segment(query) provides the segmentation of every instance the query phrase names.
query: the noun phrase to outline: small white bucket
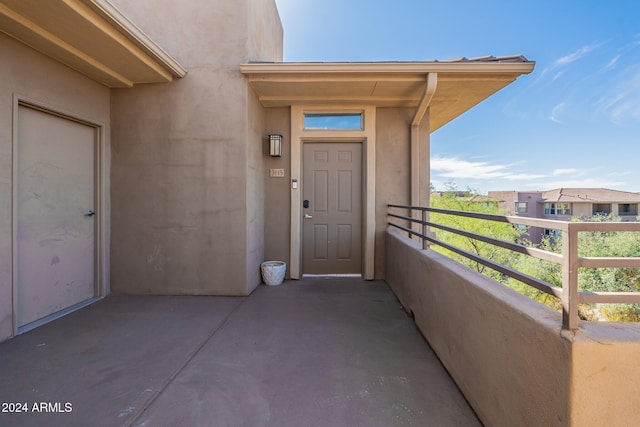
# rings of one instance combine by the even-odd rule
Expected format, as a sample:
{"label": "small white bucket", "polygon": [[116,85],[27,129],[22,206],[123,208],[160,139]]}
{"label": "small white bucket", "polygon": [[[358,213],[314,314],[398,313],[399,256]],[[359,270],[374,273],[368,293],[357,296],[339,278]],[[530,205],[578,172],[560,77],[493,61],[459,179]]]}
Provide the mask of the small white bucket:
{"label": "small white bucket", "polygon": [[261,264],[261,270],[264,281],[267,285],[271,286],[275,286],[279,285],[283,283],[286,271],[286,262],[280,261],[266,261]]}

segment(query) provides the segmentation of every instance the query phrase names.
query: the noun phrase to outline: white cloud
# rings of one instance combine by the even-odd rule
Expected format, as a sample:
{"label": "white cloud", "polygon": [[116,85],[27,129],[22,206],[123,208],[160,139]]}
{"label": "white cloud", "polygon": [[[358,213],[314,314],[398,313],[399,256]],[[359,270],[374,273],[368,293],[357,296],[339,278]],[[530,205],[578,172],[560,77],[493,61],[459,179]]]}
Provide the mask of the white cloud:
{"label": "white cloud", "polygon": [[594,44],[596,45],[590,45],[584,46],[572,53],[559,58],[554,62],[554,66],[558,67],[567,65],[578,60],[591,51],[597,48],[600,45]]}
{"label": "white cloud", "polygon": [[555,169],[552,173],[553,176],[566,175],[575,175],[580,176],[585,174],[585,171],[573,168],[566,168],[562,169]]}
{"label": "white cloud", "polygon": [[618,62],[621,56],[622,55],[617,55],[609,61],[605,67],[607,69],[614,68],[615,66]]}
{"label": "white cloud", "polygon": [[536,174],[516,173],[518,174],[509,174],[502,177],[501,178],[511,181],[522,180],[528,180],[544,178],[546,177],[546,175]]}
{"label": "white cloud", "polygon": [[[584,46],[572,53],[561,57],[552,62],[549,66],[541,70],[538,74],[537,79],[532,82],[530,86],[534,86],[541,82],[549,83],[549,78],[547,75],[557,69],[565,67],[574,62],[580,59],[588,53],[598,48],[602,44],[594,44],[585,46]],[[556,71],[554,75],[550,77],[551,82],[555,81],[564,75],[565,70],[561,69]]]}
{"label": "white cloud", "polygon": [[454,158],[441,158],[437,157],[431,159],[431,170],[440,172],[438,175],[449,178],[464,178],[487,179],[491,179],[505,175],[501,170],[507,167],[503,165],[492,165],[486,162],[471,162]]}
{"label": "white cloud", "polygon": [[513,164],[492,164],[488,162],[472,162],[456,158],[436,157],[431,158],[431,170],[435,172],[441,177],[455,179],[475,179],[479,180],[498,179],[502,179],[511,181],[536,179],[545,177],[545,175],[520,173],[513,172],[508,170],[514,166]]}
{"label": "white cloud", "polygon": [[431,170],[438,171],[440,176],[451,178],[468,178],[489,179],[499,177],[505,174],[500,171],[508,167],[505,165],[492,165],[487,162],[471,162],[454,158],[449,158],[435,157],[431,159]]}
{"label": "white cloud", "polygon": [[559,117],[561,115],[566,111],[566,103],[562,102],[562,103],[557,104],[552,110],[551,114],[549,118],[552,121],[556,123],[562,124],[562,122]]}
{"label": "white cloud", "polygon": [[608,175],[606,176],[615,177],[629,176],[633,174],[633,172],[629,171],[621,171],[619,172],[614,172],[608,173]]}
{"label": "white cloud", "polygon": [[436,156],[431,159],[432,183],[438,188],[443,188],[442,182],[453,182],[462,187],[469,186],[474,187],[494,187],[498,185],[506,187],[511,186],[514,190],[522,186],[538,190],[548,190],[556,188],[623,188],[629,183],[621,177],[629,173],[621,172],[614,174],[602,174],[602,171],[573,168],[558,168],[549,172],[535,173],[529,173],[516,170],[523,162],[500,164],[481,161],[469,161],[453,157],[442,157]]}
{"label": "white cloud", "polygon": [[640,67],[634,65],[629,67],[619,74],[614,87],[603,95],[598,102],[598,109],[599,113],[608,117],[614,124],[621,124],[630,121],[640,121]]}

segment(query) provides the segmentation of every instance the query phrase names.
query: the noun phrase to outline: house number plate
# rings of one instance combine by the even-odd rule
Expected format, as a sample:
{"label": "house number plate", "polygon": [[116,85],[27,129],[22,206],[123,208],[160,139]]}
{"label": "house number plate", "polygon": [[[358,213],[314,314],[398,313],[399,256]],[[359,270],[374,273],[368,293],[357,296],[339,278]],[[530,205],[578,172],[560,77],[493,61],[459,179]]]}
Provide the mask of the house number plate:
{"label": "house number plate", "polygon": [[283,169],[270,169],[270,177],[285,177],[285,170]]}

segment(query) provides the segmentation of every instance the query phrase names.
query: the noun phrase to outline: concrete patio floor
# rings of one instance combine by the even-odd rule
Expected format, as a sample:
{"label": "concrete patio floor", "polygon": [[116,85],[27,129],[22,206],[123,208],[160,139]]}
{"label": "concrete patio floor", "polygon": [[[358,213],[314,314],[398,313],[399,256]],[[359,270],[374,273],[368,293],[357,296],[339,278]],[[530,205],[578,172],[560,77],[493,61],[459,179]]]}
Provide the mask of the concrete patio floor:
{"label": "concrete patio floor", "polygon": [[[355,279],[303,279],[274,287],[260,286],[250,297],[154,297],[112,296],[41,327],[0,344],[0,402],[27,404],[28,413],[0,413],[0,426],[411,426],[477,426],[482,425],[384,281],[366,282]],[[34,405],[54,412],[33,412]]]}

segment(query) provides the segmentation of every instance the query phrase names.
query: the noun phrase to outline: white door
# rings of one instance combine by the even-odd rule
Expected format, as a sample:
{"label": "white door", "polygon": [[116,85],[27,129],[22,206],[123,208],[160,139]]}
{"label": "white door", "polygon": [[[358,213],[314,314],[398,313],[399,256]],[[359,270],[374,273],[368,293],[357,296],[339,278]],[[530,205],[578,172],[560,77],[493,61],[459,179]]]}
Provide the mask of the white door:
{"label": "white door", "polygon": [[96,128],[52,114],[21,105],[18,114],[17,175],[17,235],[16,241],[17,271],[17,322],[20,327],[70,307],[95,296],[94,275],[94,255],[95,247],[94,214]]}

